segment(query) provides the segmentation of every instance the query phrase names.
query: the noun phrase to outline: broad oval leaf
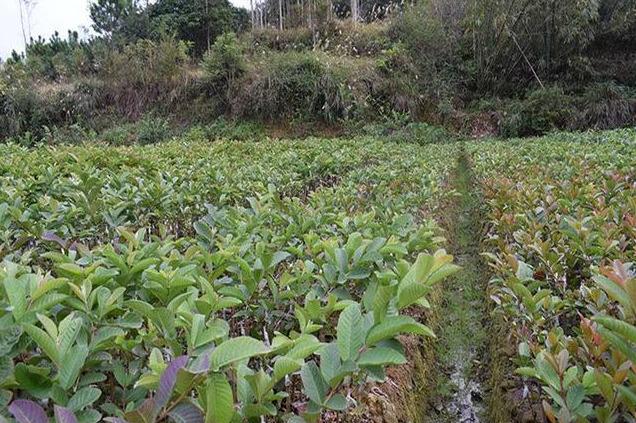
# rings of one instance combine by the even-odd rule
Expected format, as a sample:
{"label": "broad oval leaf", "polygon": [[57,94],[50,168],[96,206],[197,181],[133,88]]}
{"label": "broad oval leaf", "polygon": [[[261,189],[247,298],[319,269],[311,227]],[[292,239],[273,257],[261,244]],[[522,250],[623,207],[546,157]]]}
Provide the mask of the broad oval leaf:
{"label": "broad oval leaf", "polygon": [[67,408],[56,405],[54,407],[54,412],[56,423],[78,423],[77,419],[73,412]]}
{"label": "broad oval leaf", "polygon": [[312,361],[311,361],[302,366],[301,373],[301,377],[303,384],[305,394],[315,403],[321,405],[324,403],[328,390],[328,386],[324,379],[320,370],[316,364]]}
{"label": "broad oval leaf", "polygon": [[432,330],[426,326],[416,321],[411,316],[390,316],[380,323],[371,328],[368,334],[365,342],[367,346],[372,346],[383,340],[390,338],[401,333],[408,333],[426,336],[435,337],[435,336]]}
{"label": "broad oval leaf", "polygon": [[340,314],[337,326],[337,343],[341,358],[344,361],[357,358],[358,354],[364,343],[365,335],[363,328],[363,320],[359,305],[354,303],[345,308]]}
{"label": "broad oval leaf", "polygon": [[260,355],[267,354],[269,350],[262,341],[246,336],[240,336],[242,337],[233,338],[226,341],[213,350],[210,357],[211,367],[213,371],[218,371],[220,368],[241,360]]}
{"label": "broad oval leaf", "polygon": [[42,407],[32,401],[26,400],[15,400],[8,408],[18,423],[48,423],[48,419]]}
{"label": "broad oval leaf", "polygon": [[374,347],[362,353],[357,363],[360,366],[380,366],[404,364],[407,361],[404,355],[392,348],[382,347]]}
{"label": "broad oval leaf", "polygon": [[180,403],[171,410],[168,415],[175,423],[204,423],[204,416],[202,412],[198,407],[190,403],[184,402]]}
{"label": "broad oval leaf", "polygon": [[206,391],[206,423],[229,423],[232,419],[234,415],[234,402],[232,389],[225,375],[218,373],[214,373],[210,375]]}

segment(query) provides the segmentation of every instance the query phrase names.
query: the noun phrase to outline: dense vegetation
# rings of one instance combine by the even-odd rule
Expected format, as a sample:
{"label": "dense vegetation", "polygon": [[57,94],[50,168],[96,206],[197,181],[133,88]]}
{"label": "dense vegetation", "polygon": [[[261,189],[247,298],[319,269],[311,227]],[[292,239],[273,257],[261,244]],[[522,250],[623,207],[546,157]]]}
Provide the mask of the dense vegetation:
{"label": "dense vegetation", "polygon": [[89,7],[95,36],[37,38],[0,65],[0,422],[37,423],[151,423],[317,422],[456,421],[636,422],[636,131],[625,128],[636,124],[636,0],[426,0],[400,3],[383,0],[259,0],[248,13],[224,0],[94,0]]}
{"label": "dense vegetation", "polygon": [[518,373],[539,382],[540,391],[531,387],[532,402],[543,398],[543,409],[550,422],[586,421],[591,420],[602,422],[625,421],[636,414],[636,353],[636,280],[633,267],[636,257],[636,158],[636,134],[631,130],[582,136],[560,134],[527,142],[473,143],[469,148],[488,200],[490,230],[486,242],[495,275],[488,292],[496,304],[496,312],[502,314],[513,330],[508,336],[518,347]]}
{"label": "dense vegetation", "polygon": [[[97,36],[89,40],[79,40],[77,34],[31,41],[24,55],[14,54],[0,69],[0,137],[18,137],[24,144],[72,138],[78,133],[102,133],[146,119],[167,119],[166,126],[175,130],[192,124],[209,125],[218,118],[247,120],[276,127],[336,127],[350,133],[364,133],[364,123],[384,124],[388,131],[407,122],[424,122],[475,135],[536,135],[556,129],[616,128],[633,124],[635,112],[634,82],[636,7],[634,0],[519,1],[503,2],[496,0],[464,1],[430,0],[407,6],[383,2],[272,1],[256,2],[252,15],[225,2],[161,0],[147,5],[134,1],[99,0],[90,8]],[[356,19],[349,19],[355,2]]]}
{"label": "dense vegetation", "polygon": [[[156,147],[114,148],[95,147],[26,149],[14,146],[3,147],[1,215],[2,229],[2,284],[3,408],[11,397],[47,400],[57,415],[73,413],[82,422],[98,422],[106,415],[135,422],[159,421],[167,417],[180,421],[228,422],[238,418],[295,414],[314,421],[322,409],[345,410],[360,385],[384,378],[384,367],[405,362],[404,350],[395,337],[402,332],[430,336],[433,332],[406,312],[427,305],[424,295],[454,269],[435,224],[418,213],[423,204],[433,207],[443,193],[438,188],[449,164],[450,148],[390,144],[364,139],[356,141],[329,141],[258,143],[208,143],[176,141]],[[8,409],[19,421],[20,413],[43,414],[38,405],[16,399]]]}

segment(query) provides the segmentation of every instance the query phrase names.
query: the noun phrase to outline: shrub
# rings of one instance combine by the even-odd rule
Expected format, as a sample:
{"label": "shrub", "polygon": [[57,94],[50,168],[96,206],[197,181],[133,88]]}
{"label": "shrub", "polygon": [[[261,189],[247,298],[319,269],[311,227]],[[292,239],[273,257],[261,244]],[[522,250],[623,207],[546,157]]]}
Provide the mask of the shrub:
{"label": "shrub", "polygon": [[445,101],[460,91],[461,83],[460,72],[461,64],[460,41],[461,33],[459,29],[460,25],[456,17],[449,18],[441,14],[434,2],[424,1],[406,7],[397,18],[393,19],[390,30],[390,35],[397,43],[397,47],[393,53],[393,61],[399,60],[401,70],[404,74],[404,79],[412,84],[416,84],[417,90],[424,106],[434,113],[440,101]]}
{"label": "shrub", "polygon": [[48,144],[80,144],[92,141],[96,139],[96,134],[94,130],[86,128],[77,123],[62,127],[54,126],[50,128],[48,127],[44,127],[44,134],[42,141]]}
{"label": "shrub", "polygon": [[99,135],[98,139],[109,144],[117,146],[128,145],[134,144],[135,136],[135,124],[122,124],[106,129],[103,133]]}
{"label": "shrub", "polygon": [[315,118],[331,121],[346,117],[350,105],[343,76],[334,68],[325,64],[323,56],[313,53],[286,52],[267,56],[266,60],[256,64],[253,70],[242,83],[238,95],[233,97],[232,108],[237,115],[269,120],[298,118],[302,119]]}
{"label": "shrub", "polygon": [[391,41],[389,37],[389,26],[383,22],[375,22],[367,23],[363,25],[355,24],[350,20],[335,20],[327,22],[320,30],[317,39],[316,47],[333,53],[339,55],[364,56],[374,56],[391,47]]}
{"label": "shrub", "polygon": [[206,139],[227,139],[240,141],[261,139],[265,137],[265,133],[263,127],[259,123],[240,121],[242,122],[232,121],[221,118],[203,128]]}
{"label": "shrub", "polygon": [[397,43],[391,48],[383,52],[376,61],[376,69],[379,77],[373,87],[372,94],[369,99],[373,104],[373,109],[385,119],[390,118],[393,111],[403,112],[415,116],[419,115],[427,97],[423,95],[421,83],[417,78],[418,70],[405,46],[401,43]]}
{"label": "shrub", "polygon": [[230,98],[232,89],[237,79],[241,77],[246,70],[246,65],[243,54],[243,49],[234,33],[228,33],[218,37],[211,49],[205,55],[203,59],[202,65],[205,81],[212,94],[218,95],[223,98],[223,105],[227,104]]}
{"label": "shrub", "polygon": [[256,29],[250,32],[246,38],[252,50],[266,49],[280,51],[299,51],[312,49],[314,42],[312,30],[304,26],[301,27],[286,29],[282,31],[272,28],[268,28]]}
{"label": "shrub", "polygon": [[422,122],[411,122],[409,114],[395,112],[389,117],[385,118],[383,122],[365,125],[362,129],[362,133],[377,138],[382,138],[388,141],[400,143],[414,143],[424,145],[424,144],[448,142],[454,140],[453,136],[443,128]]}
{"label": "shrub", "polygon": [[36,137],[43,137],[45,127],[66,126],[81,123],[85,123],[98,112],[103,105],[102,92],[99,85],[89,81],[81,80],[73,84],[52,84],[42,83],[36,84],[30,81],[21,80],[0,90],[0,138],[23,134],[28,130]]}
{"label": "shrub", "polygon": [[580,102],[580,110],[573,128],[578,129],[590,128],[601,129],[608,129],[622,127],[633,124],[635,120],[636,104],[634,97],[629,98],[628,90],[611,82],[597,83],[586,90]]}
{"label": "shrub", "polygon": [[142,145],[154,144],[165,140],[170,137],[170,125],[167,119],[150,117],[146,117],[137,123],[137,141]]}
{"label": "shrub", "polygon": [[41,37],[32,40],[26,47],[26,52],[22,55],[15,55],[8,61],[9,66],[20,67],[26,72],[26,76],[31,79],[43,79],[51,81],[76,77],[91,74],[95,69],[95,58],[92,49],[92,43],[80,41],[78,32],[69,31],[66,39],[61,38],[57,32],[47,40]]}
{"label": "shrub", "polygon": [[165,140],[169,138],[171,134],[171,130],[169,122],[165,119],[151,116],[147,116],[135,123],[125,123],[113,126],[105,130],[95,138],[108,144],[116,146],[125,146],[137,144],[146,145],[157,143]]}
{"label": "shrub", "polygon": [[541,135],[556,129],[562,129],[569,125],[573,117],[572,109],[573,105],[571,97],[565,94],[562,88],[556,86],[552,86],[531,91],[524,100],[511,102],[503,117],[501,131],[502,135],[509,137]]}
{"label": "shrub", "polygon": [[168,108],[181,98],[188,85],[188,73],[186,67],[188,60],[187,52],[188,48],[187,43],[169,38],[165,38],[159,41],[141,40],[127,46],[120,52],[112,51],[106,56],[102,74],[107,89],[108,99],[123,115],[132,118],[139,117],[152,106],[156,106]]}

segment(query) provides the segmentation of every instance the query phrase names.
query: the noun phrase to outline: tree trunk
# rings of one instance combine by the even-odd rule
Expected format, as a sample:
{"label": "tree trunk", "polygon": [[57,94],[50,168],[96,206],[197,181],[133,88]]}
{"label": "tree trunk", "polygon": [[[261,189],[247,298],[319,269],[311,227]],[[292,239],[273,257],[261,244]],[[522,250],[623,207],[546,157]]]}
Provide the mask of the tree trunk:
{"label": "tree trunk", "polygon": [[255,27],[255,18],[254,11],[253,0],[250,0],[250,9],[251,27],[253,31]]}
{"label": "tree trunk", "polygon": [[208,27],[206,28],[207,34],[207,50],[209,51],[211,46],[210,33],[210,23],[209,4],[209,0],[205,0],[206,25]]}

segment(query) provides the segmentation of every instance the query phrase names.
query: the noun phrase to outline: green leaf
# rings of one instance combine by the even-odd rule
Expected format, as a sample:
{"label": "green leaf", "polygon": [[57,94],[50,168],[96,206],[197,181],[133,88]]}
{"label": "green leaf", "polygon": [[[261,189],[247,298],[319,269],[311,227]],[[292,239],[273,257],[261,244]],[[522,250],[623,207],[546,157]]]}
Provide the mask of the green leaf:
{"label": "green leaf", "polygon": [[209,377],[206,392],[206,423],[228,423],[232,420],[234,413],[234,403],[232,389],[224,374],[212,373]]}
{"label": "green leaf", "polygon": [[19,322],[21,318],[27,311],[27,307],[29,283],[28,279],[35,275],[24,275],[16,279],[17,265],[8,262],[7,267],[7,273],[3,283],[8,300],[11,307],[13,316],[16,322]]}
{"label": "green leaf", "polygon": [[59,367],[60,363],[60,357],[57,346],[55,342],[46,332],[35,326],[28,324],[23,324],[23,329],[49,358],[54,363]]}
{"label": "green leaf", "polygon": [[53,339],[57,339],[58,335],[58,332],[57,327],[53,321],[48,317],[45,315],[38,313],[36,315],[38,320],[41,322],[46,331],[50,336]]}
{"label": "green leaf", "polygon": [[93,387],[84,387],[79,390],[72,396],[67,405],[68,408],[74,411],[80,411],[88,407],[96,401],[98,400],[102,393],[100,389]]}
{"label": "green leaf", "polygon": [[616,283],[604,276],[600,275],[596,275],[592,278],[609,296],[609,297],[618,302],[628,311],[631,307],[631,301],[628,293],[624,290]]}
{"label": "green leaf", "polygon": [[67,353],[74,343],[78,335],[82,325],[82,319],[78,317],[76,318],[72,313],[60,322],[58,329],[59,333],[57,344],[60,358],[66,358]]}
{"label": "green leaf", "polygon": [[599,369],[594,369],[594,380],[599,390],[607,402],[611,402],[614,396],[613,385],[613,380],[610,376]]}
{"label": "green leaf", "polygon": [[556,390],[560,390],[560,380],[558,375],[556,371],[552,365],[545,359],[543,354],[540,354],[535,361],[535,367],[537,371],[537,374],[541,380]]}
{"label": "green leaf", "polygon": [[56,279],[47,279],[41,282],[40,283],[37,288],[33,291],[31,300],[34,301],[38,299],[47,293],[53,290],[61,288],[67,285],[68,280],[63,278],[58,278]]}
{"label": "green leaf", "polygon": [[445,250],[438,250],[433,256],[425,254],[420,254],[415,262],[398,286],[398,308],[401,309],[417,302],[423,295],[427,293],[430,287],[457,271],[459,267],[450,263],[454,258],[450,255],[446,254]]}
{"label": "green leaf", "polygon": [[574,410],[580,406],[585,398],[585,390],[582,384],[578,384],[569,388],[567,394],[566,399],[566,403],[569,410]]}
{"label": "green leaf", "polygon": [[[372,301],[371,308],[372,309],[375,321],[381,321],[385,317],[390,301],[394,298],[395,287],[382,285],[376,283],[375,285],[376,287],[375,294]],[[370,292],[369,288],[366,292]]]}
{"label": "green leaf", "polygon": [[538,375],[535,369],[530,367],[522,367],[515,370],[515,373],[524,376],[539,379]]}
{"label": "green leaf", "polygon": [[71,387],[76,381],[84,364],[89,352],[87,346],[83,345],[79,345],[72,349],[64,358],[61,364],[58,375],[58,380],[62,388],[66,390],[70,389]]}
{"label": "green leaf", "polygon": [[120,328],[108,326],[99,328],[93,336],[91,340],[90,346],[90,350],[93,352],[103,349],[108,349],[110,344],[107,342],[116,337],[125,335],[125,331]]}
{"label": "green leaf", "polygon": [[260,355],[267,354],[269,350],[262,341],[246,336],[234,338],[225,341],[212,352],[210,357],[212,370],[217,371],[222,367],[241,360]]}
{"label": "green leaf", "polygon": [[429,287],[422,284],[413,283],[413,284],[407,285],[398,289],[398,309],[401,310],[413,304],[415,304],[425,295],[430,291]]}
{"label": "green leaf", "polygon": [[341,394],[336,394],[327,400],[327,401],[324,405],[326,408],[337,411],[343,411],[347,409],[347,401],[345,397]]}
{"label": "green leaf", "polygon": [[371,328],[368,334],[365,342],[367,346],[372,346],[383,340],[394,337],[396,335],[402,333],[409,333],[418,335],[435,337],[435,336],[431,329],[424,325],[416,321],[411,316],[392,316],[385,319],[385,320]]}
{"label": "green leaf", "polygon": [[317,365],[312,361],[305,363],[301,370],[301,377],[303,384],[305,394],[313,401],[317,404],[323,405],[328,391],[328,387]]}
{"label": "green leaf", "polygon": [[636,363],[636,349],[622,338],[610,330],[601,325],[597,329],[603,338],[612,344],[612,346],[622,352],[632,363]]}
{"label": "green leaf", "polygon": [[0,384],[4,383],[9,377],[13,375],[14,366],[13,364],[13,360],[9,357],[3,354],[0,358]]}
{"label": "green leaf", "polygon": [[294,359],[304,359],[319,349],[323,345],[315,336],[306,334],[301,336],[294,341],[294,345],[290,351],[285,355]]}
{"label": "green leaf", "polygon": [[598,315],[591,319],[599,323],[608,329],[621,335],[631,342],[636,344],[636,328],[628,323],[608,316]]}
{"label": "green leaf", "polygon": [[303,362],[302,359],[296,359],[290,358],[286,356],[280,356],[275,360],[272,381],[274,384],[279,381],[286,376],[297,371],[301,368]]}
{"label": "green leaf", "polygon": [[357,363],[360,366],[382,366],[391,364],[396,365],[405,363],[406,359],[404,355],[392,348],[380,347],[374,347],[362,353]]}
{"label": "green leaf", "polygon": [[331,381],[335,378],[341,365],[340,355],[339,354],[338,347],[335,343],[331,343],[326,345],[321,349],[320,353],[321,371],[326,381],[331,385]]}
{"label": "green leaf", "polygon": [[634,392],[634,390],[627,387],[623,385],[615,385],[618,390],[620,393],[624,401],[629,404],[632,408],[636,407],[636,392]]}
{"label": "green leaf", "polygon": [[32,366],[28,366],[22,363],[18,363],[15,367],[14,374],[16,381],[20,387],[20,389],[27,392],[34,397],[42,399],[48,398],[50,394],[52,383],[46,375],[42,373],[41,368],[35,368]]}
{"label": "green leaf", "polygon": [[360,310],[359,304],[351,304],[341,312],[337,326],[337,343],[341,358],[344,361],[357,358],[360,350],[364,344],[365,334],[363,329],[363,319]]}

